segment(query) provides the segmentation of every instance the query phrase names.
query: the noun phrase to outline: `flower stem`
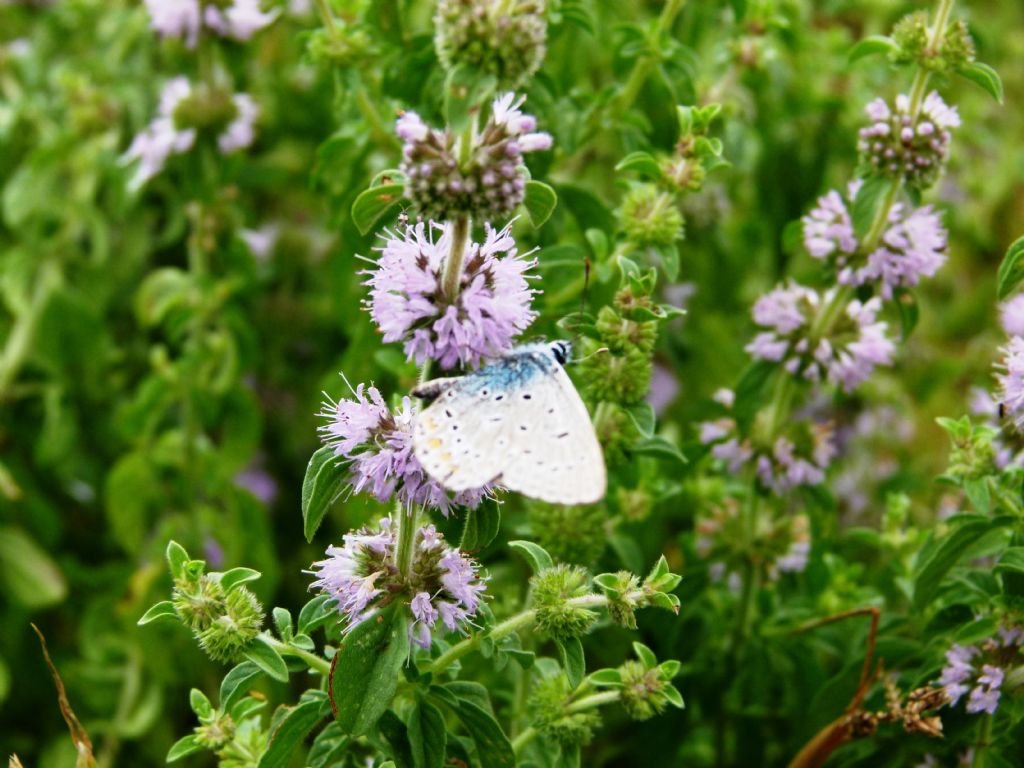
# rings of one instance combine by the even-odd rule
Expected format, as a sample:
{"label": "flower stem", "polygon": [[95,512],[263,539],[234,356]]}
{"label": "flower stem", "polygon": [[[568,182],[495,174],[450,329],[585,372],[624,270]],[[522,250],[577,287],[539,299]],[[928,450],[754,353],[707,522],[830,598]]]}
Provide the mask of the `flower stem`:
{"label": "flower stem", "polygon": [[327,0],[314,0],[319,14],[325,26],[333,33],[336,28],[336,22],[328,4]]}
{"label": "flower stem", "polygon": [[485,637],[496,640],[532,625],[536,619],[536,611],[531,609],[521,612],[498,624],[489,632],[478,633],[461,641],[450,648],[440,656],[429,666],[428,670],[436,676],[453,663],[477,648]]}
{"label": "flower stem", "polygon": [[400,573],[403,578],[408,577],[411,571],[413,558],[415,551],[415,537],[418,526],[420,514],[420,508],[411,505],[407,511],[400,500],[396,505],[397,522],[399,527],[397,540],[396,561]]}
{"label": "flower stem", "polygon": [[262,638],[281,654],[290,655],[302,659],[309,667],[313,671],[326,677],[330,674],[331,663],[326,659],[318,655],[279,640],[265,633]]}
{"label": "flower stem", "polygon": [[[628,80],[617,98],[612,101],[612,114],[620,114],[632,105],[644,83],[657,63],[660,51],[653,51],[640,56],[634,66]],[[659,46],[663,35],[670,30],[677,16],[685,4],[685,0],[667,0],[657,21],[651,37],[652,45]]]}
{"label": "flower stem", "polygon": [[62,281],[60,270],[52,261],[47,260],[42,263],[35,279],[35,285],[28,303],[23,312],[18,315],[3,348],[0,352],[0,403],[10,397],[10,389],[32,347],[43,312],[52,294]]}
{"label": "flower stem", "polygon": [[467,216],[461,216],[452,223],[452,231],[451,248],[445,260],[443,280],[442,286],[445,298],[450,302],[454,302],[460,291],[460,283],[463,264],[469,238],[470,220]]}
{"label": "flower stem", "polygon": [[517,756],[522,750],[538,736],[536,729],[531,726],[527,728],[512,740],[512,747]]}
{"label": "flower stem", "polygon": [[983,768],[988,762],[986,754],[991,741],[992,715],[986,713],[982,717],[978,726],[977,735],[977,740],[973,752],[973,758],[971,764],[972,768]]}
{"label": "flower stem", "polygon": [[596,708],[603,705],[617,701],[621,698],[621,691],[617,690],[609,690],[584,697],[569,705],[564,710],[565,714],[572,714]]}

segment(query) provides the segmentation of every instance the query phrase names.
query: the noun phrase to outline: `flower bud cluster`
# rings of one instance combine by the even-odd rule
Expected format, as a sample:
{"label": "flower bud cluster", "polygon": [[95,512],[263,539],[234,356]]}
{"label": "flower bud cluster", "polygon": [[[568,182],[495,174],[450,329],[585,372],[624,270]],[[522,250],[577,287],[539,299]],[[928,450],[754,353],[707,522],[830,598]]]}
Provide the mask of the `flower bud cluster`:
{"label": "flower bud cluster", "polygon": [[560,505],[541,502],[530,502],[527,508],[532,538],[558,561],[587,567],[595,563],[605,549],[609,533],[609,522],[606,511],[602,505]]}
{"label": "flower bud cluster", "polygon": [[522,154],[550,149],[553,140],[549,134],[536,131],[536,119],[519,110],[525,98],[510,92],[497,97],[491,105],[491,115],[481,130],[472,130],[471,136],[457,135],[449,128],[442,130],[429,127],[415,112],[406,112],[397,121],[397,133],[404,142],[401,169],[406,177],[405,195],[423,218],[440,221],[463,217],[495,222],[509,216],[525,198],[526,169],[522,159]]}
{"label": "flower bud cluster", "polygon": [[621,702],[629,716],[634,720],[642,721],[662,712],[669,705],[681,708],[685,705],[681,695],[671,682],[680,670],[680,663],[672,659],[659,664],[653,651],[639,642],[634,642],[633,647],[638,659],[627,661],[615,670],[601,670],[590,677],[596,684],[619,690]]}
{"label": "flower bud cluster", "polygon": [[933,47],[930,42],[931,34],[928,24],[929,19],[927,11],[918,11],[903,17],[895,26],[891,36],[895,48],[890,54],[890,60],[897,64],[905,64],[914,63],[932,72],[943,73],[955,72],[975,60],[975,47],[966,25],[962,20],[958,20],[948,26],[937,47]]}
{"label": "flower bud cluster", "polygon": [[429,478],[417,459],[412,446],[413,406],[410,397],[404,397],[399,408],[392,412],[376,388],[359,385],[353,393],[354,397],[326,403],[321,415],[329,421],[319,428],[324,440],[341,460],[348,461],[350,467],[349,484],[354,493],[367,492],[383,503],[395,497],[406,506],[425,504],[439,509],[447,516],[454,504],[475,508],[485,497],[487,488],[475,489],[452,495],[439,483]]}
{"label": "flower bud cluster", "polygon": [[580,636],[588,632],[597,619],[597,614],[585,607],[571,603],[571,599],[584,597],[589,594],[590,579],[585,569],[575,566],[558,564],[533,576],[531,580],[532,598],[537,617],[536,624],[539,630],[556,639],[564,640]]}
{"label": "flower bud cluster", "polygon": [[638,183],[631,186],[617,212],[617,216],[620,228],[630,242],[641,248],[655,248],[672,246],[684,237],[684,222],[673,194],[659,190],[656,185],[648,183]]}
{"label": "flower bud cluster", "polygon": [[874,173],[900,180],[911,186],[924,189],[931,186],[940,177],[948,156],[948,147],[951,136],[950,130],[961,125],[957,109],[949,106],[933,91],[926,97],[917,114],[912,113],[910,98],[903,94],[897,96],[893,108],[879,97],[865,107],[872,124],[860,130],[858,147],[862,160]]}
{"label": "flower bud cluster", "polygon": [[[655,306],[648,295],[633,285],[628,285],[617,293],[612,305],[601,307],[595,325],[597,339],[590,353],[581,364],[581,376],[586,390],[593,399],[627,405],[641,401],[649,391],[652,374],[652,362],[657,336],[657,320],[645,319],[653,315]],[[608,351],[597,352],[602,347]]]}
{"label": "flower bud cluster", "polygon": [[214,660],[226,662],[236,661],[260,632],[263,622],[262,607],[251,591],[241,584],[234,584],[225,589],[222,583],[223,574],[215,572],[205,573],[203,561],[189,561],[183,571],[175,577],[172,603],[176,614],[183,623],[190,628],[203,650]]}
{"label": "flower bud cluster", "polygon": [[486,584],[479,574],[477,565],[459,550],[449,547],[433,525],[422,526],[414,533],[412,561],[407,573],[403,573],[397,561],[396,527],[390,518],[384,518],[375,529],[364,528],[344,535],[342,547],[332,546],[327,549],[327,559],[314,563],[312,572],[318,577],[310,587],[320,590],[332,598],[345,623],[344,631],[348,632],[396,600],[407,606],[411,616],[410,629],[412,640],[425,649],[431,646],[433,631],[464,631],[481,607]]}
{"label": "flower bud cluster", "polygon": [[190,697],[190,706],[201,724],[193,729],[193,735],[185,738],[171,749],[171,753],[180,755],[181,742],[191,742],[193,751],[197,748],[204,748],[214,753],[219,759],[218,765],[227,768],[255,768],[256,761],[266,750],[269,741],[268,734],[263,727],[260,714],[266,702],[250,695],[237,699],[226,712],[223,708],[214,708],[205,695],[197,689],[192,689]]}
{"label": "flower bud cluster", "polygon": [[507,3],[500,0],[439,0],[435,17],[435,46],[438,57],[444,67],[449,70],[461,65],[495,77],[500,87],[516,88],[523,84],[541,67],[546,51],[547,23],[544,0],[513,0]]}
{"label": "flower bud cluster", "polygon": [[561,673],[538,679],[531,697],[529,709],[533,714],[533,726],[542,734],[564,748],[572,749],[589,743],[595,729],[601,725],[600,715],[594,710],[571,712],[566,711],[572,702],[572,693],[567,677]]}

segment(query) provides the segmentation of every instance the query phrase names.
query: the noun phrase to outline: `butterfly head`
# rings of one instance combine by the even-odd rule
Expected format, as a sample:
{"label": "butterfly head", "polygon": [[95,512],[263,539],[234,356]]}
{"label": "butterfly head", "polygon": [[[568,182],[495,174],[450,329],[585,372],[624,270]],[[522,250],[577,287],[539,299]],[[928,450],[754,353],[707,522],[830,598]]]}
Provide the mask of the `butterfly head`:
{"label": "butterfly head", "polygon": [[563,366],[572,358],[572,343],[564,340],[556,340],[549,345],[550,352],[555,358],[558,363]]}

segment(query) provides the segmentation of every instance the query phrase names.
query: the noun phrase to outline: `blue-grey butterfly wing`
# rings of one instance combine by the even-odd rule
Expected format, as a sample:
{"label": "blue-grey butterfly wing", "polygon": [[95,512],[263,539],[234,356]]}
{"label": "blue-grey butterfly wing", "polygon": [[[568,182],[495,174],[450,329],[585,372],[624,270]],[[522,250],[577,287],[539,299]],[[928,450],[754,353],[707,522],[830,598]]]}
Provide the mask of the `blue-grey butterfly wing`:
{"label": "blue-grey butterfly wing", "polygon": [[547,348],[539,346],[512,353],[477,372],[452,381],[417,418],[413,435],[415,454],[429,475],[454,492],[494,482],[529,496],[556,503],[590,503],[604,496],[606,481],[602,453],[585,406],[565,372]]}

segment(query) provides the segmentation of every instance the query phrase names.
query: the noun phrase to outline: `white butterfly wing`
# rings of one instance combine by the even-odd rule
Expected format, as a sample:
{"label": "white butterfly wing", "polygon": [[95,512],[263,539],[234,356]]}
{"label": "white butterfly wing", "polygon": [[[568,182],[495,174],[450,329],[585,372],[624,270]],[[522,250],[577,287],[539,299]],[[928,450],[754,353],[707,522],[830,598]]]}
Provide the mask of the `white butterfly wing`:
{"label": "white butterfly wing", "polygon": [[[427,473],[450,490],[457,492],[496,482],[509,489],[553,503],[571,504],[592,503],[602,498],[607,487],[603,456],[587,410],[563,368],[552,361],[549,370],[538,371],[522,384],[509,384],[498,369],[486,370],[456,380],[418,415],[412,435],[415,454]],[[520,365],[536,365],[524,359]]]}
{"label": "white butterfly wing", "polygon": [[512,413],[513,421],[506,429],[509,443],[499,482],[505,487],[531,497],[558,504],[584,504],[598,502],[606,492],[606,474],[602,451],[586,408],[564,369],[557,365],[554,374],[537,379],[527,406],[518,406]]}

